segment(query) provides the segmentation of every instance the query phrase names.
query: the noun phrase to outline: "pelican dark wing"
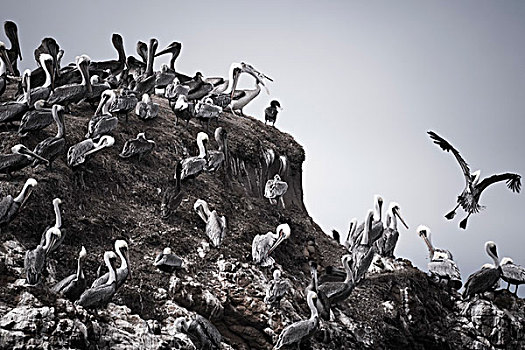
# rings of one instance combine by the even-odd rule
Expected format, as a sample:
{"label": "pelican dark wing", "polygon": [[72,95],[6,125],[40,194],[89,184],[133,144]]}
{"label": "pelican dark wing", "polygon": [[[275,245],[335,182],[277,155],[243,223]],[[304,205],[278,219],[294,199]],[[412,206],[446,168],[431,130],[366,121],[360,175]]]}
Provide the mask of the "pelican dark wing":
{"label": "pelican dark wing", "polygon": [[466,179],[468,185],[471,181],[471,175],[469,166],[456,149],[447,141],[432,131],[426,132],[430,135],[431,139],[433,139],[435,144],[439,145],[444,151],[450,152],[454,155],[460,166]]}
{"label": "pelican dark wing", "polygon": [[476,187],[480,194],[486,188],[492,184],[502,181],[506,181],[507,187],[514,192],[520,192],[521,188],[521,176],[517,174],[511,173],[506,173],[502,174],[493,175],[482,180]]}

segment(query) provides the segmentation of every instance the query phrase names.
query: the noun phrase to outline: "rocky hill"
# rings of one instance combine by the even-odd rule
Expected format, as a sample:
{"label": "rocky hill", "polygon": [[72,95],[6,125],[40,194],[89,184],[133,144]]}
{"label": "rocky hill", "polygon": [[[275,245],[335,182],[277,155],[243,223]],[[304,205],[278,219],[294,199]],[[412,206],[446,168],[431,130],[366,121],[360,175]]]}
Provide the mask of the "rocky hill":
{"label": "rocky hill", "polygon": [[[218,123],[228,131],[229,164],[214,173],[206,173],[183,183],[185,197],[177,211],[167,219],[162,219],[160,209],[163,192],[173,184],[175,162],[197,152],[195,137],[199,131],[206,131],[199,122],[191,121],[188,127],[174,125],[174,116],[165,99],[154,96],[153,101],[161,106],[157,119],[145,122],[130,114],[128,123],[122,118],[115,134],[115,145],[97,154],[86,166],[85,190],[79,186],[72,171],[65,163],[65,155],[56,161],[51,171],[43,167],[25,169],[14,174],[11,180],[0,174],[0,194],[17,194],[28,177],[34,177],[39,183],[17,218],[0,233],[0,348],[5,349],[190,349],[195,348],[187,336],[175,330],[174,322],[177,317],[199,314],[209,319],[223,335],[223,349],[271,349],[279,333],[286,325],[309,316],[303,291],[310,281],[308,259],[317,261],[321,271],[328,265],[339,266],[343,249],[323,233],[308,214],[303,203],[302,164],[305,158],[304,149],[290,136],[253,118],[223,113]],[[302,344],[305,349],[525,349],[525,303],[505,291],[490,293],[471,302],[463,302],[457,293],[448,292],[407,261],[398,259],[388,271],[375,268],[345,302],[335,308],[332,321],[321,323],[321,328],[310,342]],[[129,242],[132,274],[107,307],[96,312],[88,312],[53,294],[49,289],[55,282],[75,271],[78,251],[85,245],[88,255],[84,270],[90,283],[94,278],[104,252],[112,249],[114,241],[120,237]],[[270,310],[264,302],[265,289],[273,270],[256,266],[251,262],[251,244],[255,235],[275,230],[277,225],[286,221],[293,233],[273,254],[278,267],[294,288],[283,300],[280,309]],[[62,199],[64,242],[48,259],[44,287],[25,287],[23,265],[25,251],[36,247],[46,227],[54,223],[52,200],[57,197]],[[211,247],[204,231],[204,225],[192,207],[198,198],[208,201],[210,207],[227,218],[228,233],[219,249]],[[284,199],[286,209],[271,204],[263,195],[264,184],[277,170],[275,162],[264,161],[270,149],[278,156],[285,155],[290,163],[284,179],[290,185]],[[68,147],[82,140],[94,110],[89,104],[80,103],[65,118]],[[157,143],[153,153],[139,161],[119,159],[118,155],[125,141],[135,137],[140,131]],[[12,146],[20,142],[32,149],[38,142],[55,133],[54,127],[21,139],[12,125],[0,128],[0,153],[9,153]],[[167,246],[185,260],[184,268],[174,273],[161,272],[153,266],[154,257]],[[15,91],[11,85],[0,100],[6,101]],[[215,126],[214,122],[208,132],[211,141]],[[212,140],[208,147],[218,147]]]}

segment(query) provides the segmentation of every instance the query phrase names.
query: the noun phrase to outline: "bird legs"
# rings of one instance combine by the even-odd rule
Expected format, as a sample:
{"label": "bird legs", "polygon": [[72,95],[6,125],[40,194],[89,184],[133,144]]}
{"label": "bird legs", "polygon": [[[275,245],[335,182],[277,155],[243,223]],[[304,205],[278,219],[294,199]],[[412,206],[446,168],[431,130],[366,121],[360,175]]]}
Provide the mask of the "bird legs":
{"label": "bird legs", "polygon": [[451,211],[447,214],[445,216],[446,219],[450,220],[454,218],[456,213],[456,211],[458,208],[460,204],[458,202],[458,205]]}
{"label": "bird legs", "polygon": [[460,228],[465,229],[466,229],[467,223],[468,220],[471,214],[470,212],[460,223]]}

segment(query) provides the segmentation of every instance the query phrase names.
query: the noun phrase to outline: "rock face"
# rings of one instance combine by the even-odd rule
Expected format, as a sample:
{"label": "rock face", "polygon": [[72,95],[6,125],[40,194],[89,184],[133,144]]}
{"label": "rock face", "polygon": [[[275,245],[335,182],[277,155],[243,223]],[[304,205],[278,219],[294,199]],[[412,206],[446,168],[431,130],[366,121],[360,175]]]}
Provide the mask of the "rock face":
{"label": "rock face", "polygon": [[[165,100],[154,96],[153,100],[160,105],[159,117],[147,122],[131,116],[128,123],[121,123],[115,134],[116,144],[87,162],[86,191],[79,187],[72,172],[65,164],[65,156],[55,162],[53,172],[42,167],[19,171],[10,181],[0,177],[1,196],[14,193],[30,175],[39,181],[31,197],[14,221],[1,232],[0,240],[0,349],[44,349],[67,348],[96,349],[194,349],[191,339],[178,330],[175,320],[181,316],[192,318],[199,314],[210,320],[221,333],[224,349],[271,349],[282,329],[291,323],[310,316],[303,291],[310,281],[308,259],[316,260],[321,270],[328,265],[338,266],[343,252],[310,218],[303,203],[302,164],[305,158],[304,150],[292,137],[249,117],[241,118],[224,112],[217,123],[228,131],[229,163],[214,173],[205,173],[182,184],[185,195],[179,208],[166,220],[161,220],[160,207],[163,193],[173,180],[175,161],[197,154],[195,137],[202,129],[198,122],[175,127],[173,115]],[[397,259],[386,271],[375,267],[348,299],[334,308],[332,321],[324,322],[312,340],[302,345],[305,349],[525,349],[525,303],[502,290],[464,303],[458,294],[446,291],[407,261]],[[75,270],[78,251],[83,244],[88,252],[84,270],[89,282],[93,281],[104,251],[112,249],[114,241],[120,238],[128,240],[133,274],[106,307],[96,312],[89,312],[48,291],[52,285]],[[42,289],[25,287],[23,265],[25,251],[36,246],[44,229],[55,221],[51,201],[57,197],[63,200],[63,227],[67,233],[62,245],[49,256]],[[260,268],[251,262],[251,243],[255,235],[275,230],[276,225],[287,222],[293,233],[273,254],[276,262],[273,268]],[[228,233],[219,249],[212,248],[206,237],[204,225],[191,206],[200,197],[228,219]],[[118,155],[125,141],[143,131],[156,142],[156,149],[140,162],[119,159]],[[83,139],[88,118],[94,111],[82,102],[66,118],[67,146]],[[280,175],[289,185],[284,200],[286,209],[271,204],[263,195],[265,182],[279,172],[281,156],[285,156],[288,166]],[[276,267],[293,287],[281,302],[280,308],[271,309],[264,303],[265,289]],[[183,269],[170,274],[158,270],[152,265],[156,255],[167,246],[184,260]],[[20,141],[12,130],[0,132],[0,153],[6,153]],[[51,128],[28,137],[24,142],[29,148],[56,131]],[[214,149],[218,146],[212,140],[207,147]],[[14,91],[11,86],[3,99]]]}

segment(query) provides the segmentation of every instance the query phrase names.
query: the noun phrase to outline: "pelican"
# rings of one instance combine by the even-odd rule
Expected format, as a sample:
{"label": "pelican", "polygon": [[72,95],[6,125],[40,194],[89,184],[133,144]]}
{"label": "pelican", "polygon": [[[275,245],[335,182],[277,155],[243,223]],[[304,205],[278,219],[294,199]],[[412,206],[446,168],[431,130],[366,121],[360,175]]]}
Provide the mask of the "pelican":
{"label": "pelican", "polygon": [[129,158],[133,156],[138,155],[140,161],[142,157],[147,154],[151,153],[151,152],[155,146],[155,141],[146,139],[144,131],[136,135],[138,136],[135,139],[127,140],[123,147],[122,152],[118,155],[122,158]]}
{"label": "pelican", "polygon": [[26,181],[22,189],[18,195],[14,198],[10,195],[3,197],[0,201],[0,228],[6,226],[15,218],[19,211],[23,206],[30,196],[33,190],[34,186],[37,186],[37,182],[34,178],[30,178],[26,180]]}
{"label": "pelican", "polygon": [[180,317],[175,320],[175,330],[179,332],[186,332],[198,350],[213,350],[220,349],[221,347],[222,336],[215,326],[205,318],[197,314],[194,319],[190,322],[184,317]]}
{"label": "pelican", "polygon": [[369,210],[366,218],[365,223],[364,232],[361,238],[360,244],[354,246],[351,251],[352,253],[352,269],[353,277],[355,284],[359,283],[366,273],[372,262],[374,255],[374,242],[372,238],[373,218],[374,214],[372,210]]}
{"label": "pelican", "polygon": [[87,255],[86,249],[83,245],[78,257],[77,268],[77,272],[70,275],[54,285],[51,289],[55,293],[64,295],[68,299],[73,302],[78,299],[85,289],[87,284],[85,278],[84,273],[82,269],[84,261]]}
{"label": "pelican", "polygon": [[[60,76],[59,57],[60,48],[58,44],[55,39],[50,37],[45,37],[47,38],[42,39],[41,44],[34,51],[34,57],[37,65],[40,65],[40,54],[48,54],[52,56],[54,64],[52,71],[52,74],[58,77]],[[39,86],[36,83],[35,86]]]}
{"label": "pelican", "polygon": [[167,247],[163,251],[163,252],[158,254],[155,260],[153,265],[165,272],[172,272],[175,270],[181,269],[183,265],[183,260],[176,255],[172,253],[171,248]]}
{"label": "pelican", "polygon": [[36,248],[32,250],[28,250],[25,255],[24,264],[24,268],[26,272],[26,280],[27,284],[32,285],[38,285],[41,281],[41,273],[45,267],[46,257],[49,252],[49,248],[54,245],[55,241],[60,238],[61,234],[60,229],[53,227],[47,231],[45,235],[45,245],[39,244]]}
{"label": "pelican", "polygon": [[347,255],[342,256],[341,260],[346,272],[346,279],[342,282],[325,282],[318,286],[318,290],[324,293],[329,300],[330,304],[334,304],[344,300],[350,295],[353,290],[355,286],[354,281],[354,276],[350,266],[351,256],[347,254]]}
{"label": "pelican", "polygon": [[175,169],[175,186],[169,185],[167,189],[166,189],[162,198],[161,207],[161,214],[162,218],[166,219],[174,212],[175,212],[181,203],[185,193],[181,188],[181,179],[182,167],[181,162],[177,162]]}
{"label": "pelican", "polygon": [[403,224],[408,230],[407,225],[400,215],[400,208],[399,204],[395,202],[390,202],[386,217],[386,227],[383,233],[380,237],[375,243],[376,248],[377,252],[380,256],[390,258],[394,258],[394,251],[399,237],[399,233],[397,229],[397,219],[398,217]]}
{"label": "pelican", "polygon": [[501,278],[507,282],[507,290],[509,290],[511,284],[514,284],[516,286],[515,289],[514,294],[517,295],[518,288],[520,284],[525,284],[525,268],[521,266],[515,264],[511,258],[506,257],[502,259],[501,264],[502,274]]}
{"label": "pelican", "polygon": [[291,287],[289,282],[281,278],[281,271],[277,269],[273,272],[273,278],[267,286],[266,295],[264,299],[264,302],[269,305],[270,309],[274,308],[279,307],[281,299],[287,294]]}
{"label": "pelican", "polygon": [[201,122],[201,124],[206,121],[206,130],[208,130],[210,121],[214,118],[217,123],[220,115],[222,111],[222,108],[213,104],[213,100],[209,97],[204,99],[204,101],[200,101],[196,103],[195,110],[195,118]]}
{"label": "pelican", "polygon": [[170,70],[167,64],[162,64],[161,67],[160,71],[156,72],[155,75],[155,89],[166,89],[167,86],[171,84],[176,77],[175,73],[171,71]]}
{"label": "pelican", "polygon": [[7,85],[7,73],[8,69],[11,74],[15,75],[14,71],[5,48],[5,44],[2,42],[0,42],[0,96],[5,92]]}
{"label": "pelican", "polygon": [[[53,199],[53,204],[55,216],[55,226],[48,226],[44,231],[41,237],[40,245],[45,245],[46,235],[47,231],[52,227],[56,228],[61,229],[62,223],[61,215],[59,206],[63,202],[58,198]],[[54,241],[52,245],[48,249],[48,253],[50,253],[57,249],[63,241],[65,237],[65,233],[64,230],[61,230],[61,234],[59,238]]]}
{"label": "pelican", "polygon": [[[33,86],[31,83],[31,77],[26,81],[27,89],[30,90],[28,100],[28,104],[32,105],[33,101],[43,100],[47,100],[54,88],[55,83],[54,79],[54,75],[52,74],[53,66],[53,59],[51,55],[47,54],[41,54],[39,59],[42,68],[45,74],[45,81],[43,85],[29,89],[29,87]],[[18,97],[17,102],[23,102],[26,97],[23,95]]]}
{"label": "pelican", "polygon": [[[243,109],[246,105],[255,99],[260,93],[261,89],[261,85],[265,84],[261,81],[256,79],[255,85],[255,89],[249,90],[248,89],[244,90],[236,90],[240,92],[240,93],[233,97],[229,105],[229,107],[235,115],[235,111],[239,111],[241,116],[244,116]],[[269,94],[269,90],[265,87],[268,94]]]}
{"label": "pelican", "polygon": [[[124,240],[116,240],[114,244],[115,248],[115,251],[120,259],[121,263],[120,267],[116,271],[116,277],[117,289],[122,286],[129,276],[131,279],[131,268],[129,258],[129,251],[127,242]],[[111,273],[108,272],[98,278],[92,283],[91,288],[95,288],[107,283]]]}
{"label": "pelican", "polygon": [[283,110],[280,104],[277,100],[272,100],[270,104],[270,106],[265,109],[265,124],[266,126],[267,122],[271,122],[273,127],[274,126],[276,121],[278,112]]}
{"label": "pelican", "polygon": [[205,146],[209,139],[207,134],[203,132],[199,132],[197,135],[197,143],[199,150],[199,155],[190,157],[184,159],[181,164],[182,166],[182,170],[181,179],[183,180],[190,177],[195,177],[203,171],[207,163],[207,151]]}
{"label": "pelican", "polygon": [[480,170],[471,174],[469,166],[456,149],[448,142],[432,131],[427,131],[432,140],[445,151],[450,152],[454,155],[462,170],[465,178],[466,184],[464,189],[457,199],[458,203],[454,209],[444,216],[449,220],[453,219],[458,208],[460,206],[467,212],[467,216],[460,222],[459,228],[466,229],[468,219],[472,213],[477,213],[485,207],[478,205],[482,192],[490,185],[502,181],[506,181],[508,188],[514,192],[519,193],[521,188],[521,176],[514,173],[505,173],[491,176],[484,179],[480,182]]}
{"label": "pelican", "polygon": [[315,304],[317,310],[321,318],[325,320],[330,320],[330,312],[331,304],[329,299],[322,290],[319,290],[318,278],[317,273],[317,264],[313,261],[309,262],[312,280],[305,290],[306,295],[311,291],[315,292],[318,297]]}
{"label": "pelican", "polygon": [[121,35],[115,32],[112,36],[112,43],[114,47],[118,54],[118,60],[112,60],[95,62],[91,62],[89,66],[90,71],[104,71],[109,70],[110,75],[117,75],[121,73],[125,67],[126,63],[126,57],[124,49],[123,40]]}
{"label": "pelican", "polygon": [[227,157],[228,153],[227,142],[227,132],[223,127],[218,127],[215,131],[214,135],[216,141],[218,145],[218,150],[207,151],[207,162],[205,170],[209,172],[213,172],[220,168],[225,161],[227,165],[228,163]]}
{"label": "pelican", "polygon": [[[136,51],[139,56],[144,64],[144,69],[145,69],[148,57],[148,46],[145,42],[139,41],[138,40],[136,47]],[[159,55],[157,54],[156,54],[155,57]]]}
{"label": "pelican", "polygon": [[96,308],[104,306],[109,302],[117,290],[117,284],[115,268],[115,261],[117,257],[115,253],[107,250],[104,255],[104,261],[109,271],[109,277],[107,282],[97,287],[93,287],[88,289],[83,292],[77,301],[75,301],[75,305],[79,305],[85,308]]}
{"label": "pelican", "polygon": [[18,57],[21,61],[22,59],[21,51],[18,36],[18,31],[16,23],[12,21],[4,21],[4,29],[5,33],[9,40],[11,44],[11,48],[7,50],[7,55],[11,64],[13,68],[13,75],[20,76],[20,73],[17,67],[17,63]]}
{"label": "pelican", "polygon": [[293,344],[297,344],[299,350],[302,341],[313,336],[319,325],[319,319],[318,312],[315,306],[315,302],[318,297],[316,293],[310,290],[307,295],[307,302],[311,312],[311,315],[309,319],[296,322],[284,328],[279,336],[274,349],[280,349],[284,346],[288,346]]}
{"label": "pelican", "polygon": [[23,116],[18,129],[18,133],[21,137],[25,137],[30,132],[41,130],[52,124],[54,120],[52,108],[45,108],[45,100],[39,100],[34,103],[34,110],[27,111]]}
{"label": "pelican", "polygon": [[186,121],[186,126],[187,128],[190,118],[194,117],[195,111],[195,107],[193,103],[188,102],[187,96],[180,94],[177,99],[177,100],[174,104],[170,103],[170,106],[176,117],[175,125],[177,125],[179,118]]}
{"label": "pelican", "polygon": [[226,219],[224,216],[219,216],[216,210],[210,211],[209,207],[206,201],[199,199],[194,203],[194,209],[206,224],[206,234],[212,243],[213,246],[217,248],[220,246],[227,232]]}
{"label": "pelican", "polygon": [[100,99],[103,92],[107,90],[111,89],[111,86],[107,81],[101,82],[101,78],[97,74],[90,76],[90,80],[92,88],[92,92],[87,98],[83,99],[94,107]]}
{"label": "pelican", "polygon": [[148,120],[156,118],[159,112],[159,105],[152,102],[150,96],[145,93],[142,97],[142,101],[137,103],[135,110],[135,113],[139,119],[144,120]]}
{"label": "pelican", "polygon": [[[382,212],[383,198],[379,195],[375,194],[374,197],[374,213],[372,230],[371,230],[370,235],[371,245],[378,239],[382,236],[384,229],[382,218]],[[349,238],[349,245],[350,249],[357,245],[362,241],[362,237],[364,229],[364,222],[356,228],[355,235]]]}
{"label": "pelican", "polygon": [[[52,166],[52,162],[59,156],[64,153],[65,149],[65,128],[63,115],[64,113],[64,107],[57,105],[53,105],[52,110],[52,114],[55,121],[57,125],[57,134],[53,137],[47,138],[38,144],[35,148],[33,152],[38,155],[42,157],[47,159],[48,167],[51,168]],[[33,163],[33,167],[41,163],[41,161],[37,159]]]}
{"label": "pelican", "polygon": [[171,53],[169,68],[168,72],[173,74],[175,78],[176,76],[181,82],[185,82],[191,79],[191,78],[183,74],[176,72],[175,65],[176,60],[180,54],[182,48],[182,44],[178,42],[173,42],[162,50],[155,54],[155,57],[166,54],[167,53]]}
{"label": "pelican", "polygon": [[272,266],[274,262],[275,262],[273,258],[269,256],[274,249],[286,239],[290,238],[291,230],[289,224],[281,224],[277,226],[276,233],[271,232],[271,231],[265,234],[256,235],[252,242],[252,258],[255,263],[260,265],[263,267],[267,267]]}
{"label": "pelican", "polygon": [[146,71],[143,75],[139,76],[136,80],[136,84],[133,91],[141,95],[145,93],[152,93],[154,92],[156,76],[153,73],[153,66],[155,54],[158,46],[158,41],[152,37],[148,46],[148,58],[147,62]]}
{"label": "pelican", "polygon": [[285,208],[285,205],[283,197],[286,192],[288,188],[288,184],[280,179],[282,178],[277,174],[275,174],[274,178],[267,181],[265,187],[264,196],[269,199],[270,203],[276,205],[279,199],[281,203],[283,208]]}
{"label": "pelican", "polygon": [[100,102],[95,115],[98,115],[102,110],[102,114],[105,115],[112,113],[121,114],[125,114],[126,122],[128,121],[128,113],[133,110],[137,107],[138,100],[134,93],[129,90],[120,88],[115,90],[107,90],[102,93]]}
{"label": "pelican", "polygon": [[76,56],[76,65],[82,76],[82,81],[80,84],[74,83],[57,87],[50,95],[47,101],[47,103],[51,105],[56,104],[62,104],[77,103],[92,93],[92,88],[89,73],[88,66],[90,62],[90,58],[86,55]]}
{"label": "pelican", "polygon": [[6,173],[9,179],[11,177],[11,173],[14,171],[20,170],[30,165],[32,161],[32,157],[38,159],[48,164],[49,166],[49,161],[31,151],[25,146],[21,144],[17,144],[11,148],[12,154],[0,154],[0,173]]}
{"label": "pelican", "polygon": [[24,98],[20,101],[11,101],[0,104],[0,123],[11,123],[14,121],[22,120],[21,119],[25,112],[29,110],[30,106],[29,102],[30,100],[29,94],[30,90],[30,84],[29,82],[31,74],[30,70],[26,69],[23,73],[22,80],[28,82],[24,87]]}
{"label": "pelican", "polygon": [[466,299],[477,294],[480,294],[492,289],[502,275],[502,269],[500,266],[498,257],[496,244],[492,241],[487,241],[485,244],[485,249],[487,253],[494,261],[494,265],[482,269],[470,275],[467,280],[463,294],[463,298]]}
{"label": "pelican", "polygon": [[[107,135],[105,135],[100,138],[98,142],[94,142],[93,139],[87,139],[80,142],[70,147],[67,154],[67,162],[68,166],[74,170],[84,163],[87,157],[107,147],[111,147],[114,143],[114,138]],[[83,177],[83,171],[80,174],[80,183],[83,188],[85,188],[85,183]]]}
{"label": "pelican", "polygon": [[350,221],[348,233],[345,239],[343,240],[342,245],[348,250],[350,249],[351,241],[351,237],[355,237],[355,233],[357,228],[357,218],[354,218]]}
{"label": "pelican", "polygon": [[116,98],[116,94],[114,90],[105,90],[102,94],[99,105],[93,116],[88,123],[88,131],[85,137],[88,138],[92,138],[96,140],[101,136],[105,134],[111,133],[118,125],[118,117],[114,116],[110,113],[110,106],[115,102]]}
{"label": "pelican", "polygon": [[429,228],[423,225],[417,227],[417,232],[421,238],[422,237],[428,248],[430,261],[428,267],[430,275],[438,279],[438,281],[445,280],[450,287],[457,290],[457,289],[461,288],[462,284],[460,272],[453,258],[451,253],[447,250],[436,248],[434,248],[431,242],[431,232]]}

